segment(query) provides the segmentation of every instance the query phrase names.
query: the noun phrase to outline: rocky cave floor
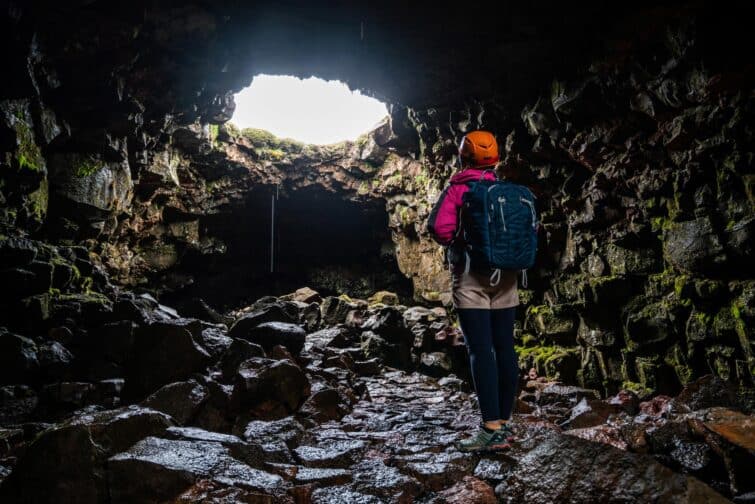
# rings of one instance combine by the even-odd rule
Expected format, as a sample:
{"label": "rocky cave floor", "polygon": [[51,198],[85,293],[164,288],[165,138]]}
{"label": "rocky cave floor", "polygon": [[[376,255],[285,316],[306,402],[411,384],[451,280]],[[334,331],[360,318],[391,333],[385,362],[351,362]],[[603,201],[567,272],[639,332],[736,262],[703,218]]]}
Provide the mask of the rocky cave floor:
{"label": "rocky cave floor", "polygon": [[[454,442],[467,436],[480,422],[469,383],[452,372],[464,368],[465,349],[445,309],[397,306],[395,296],[382,291],[368,301],[322,296],[306,287],[287,296],[263,298],[239,311],[221,315],[200,302],[189,318],[145,295],[115,289],[95,266],[80,258],[56,264],[78,264],[90,277],[85,293],[52,296],[36,318],[28,305],[13,329],[0,329],[0,502],[311,502],[334,503],[413,502],[697,502],[755,502],[751,472],[755,447],[751,393],[708,375],[688,384],[677,397],[657,396],[644,402],[628,390],[602,400],[595,391],[524,375],[514,418],[520,439],[507,452],[465,455],[454,448]],[[6,260],[24,263],[34,258],[28,241],[4,251]],[[22,324],[45,319],[50,328],[42,338]],[[6,284],[10,290],[32,289],[28,281]],[[60,258],[79,250],[59,248]]]}

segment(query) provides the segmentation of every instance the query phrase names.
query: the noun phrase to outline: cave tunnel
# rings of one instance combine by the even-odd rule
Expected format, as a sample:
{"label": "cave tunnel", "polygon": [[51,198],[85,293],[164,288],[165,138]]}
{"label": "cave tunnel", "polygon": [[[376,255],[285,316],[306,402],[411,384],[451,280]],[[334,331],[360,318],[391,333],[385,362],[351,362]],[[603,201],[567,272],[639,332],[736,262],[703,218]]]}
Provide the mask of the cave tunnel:
{"label": "cave tunnel", "polygon": [[181,270],[191,272],[195,278],[193,285],[166,296],[166,302],[178,305],[197,296],[213,306],[226,310],[240,307],[264,296],[276,296],[292,292],[301,286],[308,286],[325,295],[345,295],[363,299],[380,290],[394,291],[404,302],[411,301],[412,284],[397,268],[384,200],[353,201],[337,193],[315,185],[293,190],[273,186],[255,188],[230,212],[205,218],[201,224],[227,245],[223,253],[209,258],[199,255],[183,261]]}
{"label": "cave tunnel", "polygon": [[[707,0],[640,2],[361,2],[193,0],[67,1],[10,0],[0,4],[0,40],[4,53],[0,98],[0,502],[124,504],[150,502],[392,503],[397,502],[754,502],[753,424],[755,407],[755,279],[752,264],[755,229],[755,72],[748,4]],[[508,316],[502,354],[517,358],[499,367],[499,351],[486,344],[480,356],[507,381],[471,379],[471,331],[461,332],[443,249],[426,227],[431,210],[458,169],[460,138],[478,128],[496,134],[502,175],[536,193],[538,259]],[[390,118],[353,142],[317,148],[239,132],[229,125],[236,93],[260,73],[339,80],[387,104]],[[504,454],[467,453],[487,441]]]}

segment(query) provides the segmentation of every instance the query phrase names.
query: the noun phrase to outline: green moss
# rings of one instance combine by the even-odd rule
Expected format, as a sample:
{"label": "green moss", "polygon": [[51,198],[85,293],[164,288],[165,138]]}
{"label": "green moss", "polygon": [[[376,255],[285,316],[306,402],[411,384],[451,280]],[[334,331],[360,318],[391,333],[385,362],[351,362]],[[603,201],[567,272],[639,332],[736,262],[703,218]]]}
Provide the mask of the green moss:
{"label": "green moss", "polygon": [[[426,301],[436,302],[440,301],[441,297],[441,293],[437,291],[423,291],[421,295],[424,299],[428,300]],[[457,320],[455,323],[458,324]]]}
{"label": "green moss", "polygon": [[386,185],[391,186],[400,186],[401,184],[402,178],[402,174],[400,173],[396,173],[388,177],[385,181]]}
{"label": "green moss", "polygon": [[47,213],[49,194],[49,188],[48,181],[46,178],[41,181],[38,189],[28,195],[31,213],[39,222],[43,221]]}
{"label": "green moss", "polygon": [[360,150],[364,148],[367,145],[369,138],[368,134],[363,134],[356,138],[355,142],[354,140],[354,145]]}
{"label": "green moss", "polygon": [[215,124],[209,124],[209,134],[210,142],[213,148],[217,148],[219,144],[218,139],[220,129],[219,125]]}
{"label": "green moss", "polygon": [[279,138],[268,131],[256,128],[246,128],[240,131],[240,135],[249,140],[255,148],[264,149],[279,150],[290,153],[300,153],[307,145],[303,143],[289,138]]}
{"label": "green moss", "polygon": [[[578,352],[578,348],[567,348],[555,345],[537,345],[533,346],[515,345],[515,349],[518,355],[520,362],[533,366],[540,374],[544,374],[549,378],[557,378],[560,373],[558,366],[562,359],[570,357]],[[528,344],[533,340],[527,339]],[[523,336],[523,344],[525,338]]]}
{"label": "green moss", "polygon": [[99,171],[104,167],[104,163],[95,156],[91,155],[75,154],[71,154],[70,160],[74,176],[79,178],[88,177]]}
{"label": "green moss", "polygon": [[419,173],[414,179],[415,188],[416,187],[425,187],[429,181],[429,176],[424,173]]}
{"label": "green moss", "polygon": [[713,318],[710,314],[702,312],[696,312],[694,315],[697,320],[702,324],[706,326],[708,326],[712,323],[713,319]]}
{"label": "green moss", "polygon": [[410,212],[410,208],[407,206],[401,206],[399,209],[399,216],[401,224],[405,226],[412,224]]}
{"label": "green moss", "polygon": [[272,159],[278,161],[284,159],[286,155],[284,151],[280,149],[268,149],[270,150],[265,150],[264,153]]}
{"label": "green moss", "polygon": [[29,125],[25,109],[17,108],[14,114],[14,122],[13,126],[16,133],[17,147],[16,156],[19,168],[34,171],[40,171],[44,166],[44,159],[40,149],[35,142],[33,130]]}
{"label": "green moss", "polygon": [[643,399],[648,397],[652,395],[653,390],[649,388],[644,386],[640,383],[635,382],[631,381],[623,381],[621,387],[623,389],[628,390],[633,392]]}

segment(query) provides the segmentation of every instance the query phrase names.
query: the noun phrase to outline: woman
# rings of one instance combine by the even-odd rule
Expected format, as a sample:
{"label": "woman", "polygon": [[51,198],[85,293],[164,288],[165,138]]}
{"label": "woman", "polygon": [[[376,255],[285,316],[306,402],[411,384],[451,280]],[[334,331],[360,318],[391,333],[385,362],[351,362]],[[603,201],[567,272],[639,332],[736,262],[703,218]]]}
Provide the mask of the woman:
{"label": "woman", "polygon": [[482,417],[480,428],[472,437],[457,444],[457,448],[463,451],[506,449],[513,438],[513,431],[509,423],[514,403],[518,377],[518,363],[513,341],[513,331],[516,307],[519,303],[516,271],[502,271],[499,282],[491,282],[490,272],[468,270],[460,259],[464,255],[459,220],[463,194],[469,189],[466,183],[484,179],[495,180],[495,168],[499,162],[498,147],[494,136],[488,131],[474,131],[464,136],[459,148],[462,170],[451,178],[449,186],[445,188],[429,217],[428,229],[436,241],[447,246],[446,250],[452,273],[452,296],[469,354],[471,371]]}

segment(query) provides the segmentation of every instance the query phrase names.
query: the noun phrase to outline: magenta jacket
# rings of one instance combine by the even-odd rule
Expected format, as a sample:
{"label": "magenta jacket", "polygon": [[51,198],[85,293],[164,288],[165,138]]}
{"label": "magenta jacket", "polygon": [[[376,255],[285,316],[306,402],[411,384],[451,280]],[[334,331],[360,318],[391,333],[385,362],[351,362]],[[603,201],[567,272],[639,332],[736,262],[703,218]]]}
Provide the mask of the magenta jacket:
{"label": "magenta jacket", "polygon": [[[450,179],[450,183],[441,194],[430,214],[428,220],[428,230],[433,238],[442,245],[448,245],[452,242],[457,229],[459,210],[462,204],[462,196],[469,189],[467,182],[480,180],[483,174],[481,169],[467,168],[456,174]],[[496,176],[493,171],[488,171],[484,173],[484,180],[495,180]]]}

